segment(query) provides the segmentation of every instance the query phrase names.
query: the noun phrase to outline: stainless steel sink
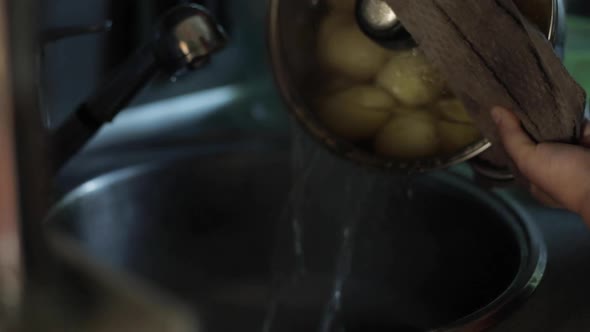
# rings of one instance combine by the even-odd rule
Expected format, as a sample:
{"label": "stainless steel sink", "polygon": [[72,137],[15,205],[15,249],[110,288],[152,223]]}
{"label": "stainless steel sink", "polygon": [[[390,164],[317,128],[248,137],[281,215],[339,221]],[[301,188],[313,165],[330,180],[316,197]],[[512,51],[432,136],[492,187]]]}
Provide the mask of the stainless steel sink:
{"label": "stainless steel sink", "polygon": [[[143,279],[191,304],[205,331],[311,331],[324,325],[324,331],[369,331],[481,330],[493,324],[529,296],[539,283],[545,267],[545,249],[539,234],[525,216],[496,197],[453,175],[442,173],[405,180],[365,171],[327,155],[308,173],[306,182],[292,181],[290,153],[273,148],[255,150],[228,149],[196,154],[162,162],[144,163],[112,172],[87,182],[66,196],[54,210],[47,223],[50,229],[79,241],[85,250],[113,268]],[[372,184],[364,193],[357,193],[360,209],[354,210],[350,202],[357,199],[345,189],[362,187],[369,178]],[[353,232],[349,223],[351,213],[356,213]],[[287,205],[296,210],[294,219]],[[304,196],[294,201],[297,191]],[[342,251],[350,246],[349,256]]]}

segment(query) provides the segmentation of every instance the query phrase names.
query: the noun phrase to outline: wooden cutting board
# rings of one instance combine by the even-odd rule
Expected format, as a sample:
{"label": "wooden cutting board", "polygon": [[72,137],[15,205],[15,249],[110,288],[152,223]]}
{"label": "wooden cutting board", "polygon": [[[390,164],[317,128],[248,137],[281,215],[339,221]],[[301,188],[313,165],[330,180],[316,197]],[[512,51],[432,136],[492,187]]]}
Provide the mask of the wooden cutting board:
{"label": "wooden cutting board", "polygon": [[577,143],[581,135],[586,94],[569,74],[554,51],[551,44],[539,30],[525,19],[511,0],[386,0],[395,11],[406,28],[410,32],[425,54],[447,79],[450,87],[465,104],[476,120],[479,128],[494,145],[491,155],[497,165],[508,165],[509,161],[499,142],[490,113],[491,108],[497,105],[505,107],[515,112],[532,138],[538,142],[550,142]]}

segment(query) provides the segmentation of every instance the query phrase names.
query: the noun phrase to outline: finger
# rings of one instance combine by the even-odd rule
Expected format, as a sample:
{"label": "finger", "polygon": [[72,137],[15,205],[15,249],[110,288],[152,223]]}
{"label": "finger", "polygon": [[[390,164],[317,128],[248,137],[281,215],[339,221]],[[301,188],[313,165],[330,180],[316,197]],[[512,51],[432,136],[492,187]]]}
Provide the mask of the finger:
{"label": "finger", "polygon": [[567,209],[587,216],[590,222],[590,150],[579,146],[549,143],[535,144],[528,136],[522,128],[516,116],[506,110],[498,108],[492,111],[493,119],[498,125],[498,131],[506,150],[515,163],[519,170],[529,181],[551,197],[562,203]]}
{"label": "finger", "polygon": [[526,173],[528,169],[535,165],[539,162],[536,153],[536,144],[526,133],[522,128],[519,120],[513,113],[503,108],[497,107],[492,110],[492,116],[497,126],[500,137],[506,151],[511,157],[521,172]]}
{"label": "finger", "polygon": [[585,121],[583,128],[583,133],[582,138],[580,142],[580,145],[587,147],[590,147],[590,123],[589,121]]}
{"label": "finger", "polygon": [[563,208],[563,205],[561,204],[555,199],[550,195],[536,186],[532,184],[530,191],[533,197],[538,201],[544,205],[549,207],[559,209]]}

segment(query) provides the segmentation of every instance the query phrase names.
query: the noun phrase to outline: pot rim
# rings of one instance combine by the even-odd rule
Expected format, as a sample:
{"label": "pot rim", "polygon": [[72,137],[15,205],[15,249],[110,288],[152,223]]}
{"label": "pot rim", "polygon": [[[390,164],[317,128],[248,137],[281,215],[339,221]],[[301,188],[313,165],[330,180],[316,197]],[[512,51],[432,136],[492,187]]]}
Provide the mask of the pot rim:
{"label": "pot rim", "polygon": [[504,217],[506,225],[510,226],[520,249],[520,263],[512,281],[495,299],[485,306],[474,312],[465,316],[446,326],[429,331],[432,332],[464,332],[483,331],[496,325],[510,314],[530,297],[539,286],[545,274],[548,258],[547,248],[542,234],[539,228],[533,223],[533,219],[524,206],[509,199],[508,194],[489,193],[474,186],[461,186],[462,180],[458,175],[450,176],[448,172],[442,172],[448,176],[438,176],[438,180],[453,186],[459,186],[471,196],[485,203],[488,207]]}

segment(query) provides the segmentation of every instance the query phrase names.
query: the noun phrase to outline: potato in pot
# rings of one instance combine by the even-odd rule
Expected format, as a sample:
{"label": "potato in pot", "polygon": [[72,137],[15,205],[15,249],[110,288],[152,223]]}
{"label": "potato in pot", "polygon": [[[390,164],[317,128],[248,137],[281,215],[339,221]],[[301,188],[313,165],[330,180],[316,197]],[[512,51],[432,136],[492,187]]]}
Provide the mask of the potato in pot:
{"label": "potato in pot", "polygon": [[377,73],[383,66],[387,60],[389,52],[371,40],[362,32],[353,19],[349,20],[346,17],[339,14],[332,14],[323,21],[320,30],[318,41],[318,57],[321,65],[334,74],[341,75],[359,81],[368,81],[374,78]]}
{"label": "potato in pot", "polygon": [[327,78],[320,82],[319,81],[317,91],[321,91],[321,95],[328,95],[348,89],[358,85],[358,83],[346,78]]}
{"label": "potato in pot", "polygon": [[389,92],[402,103],[408,106],[420,106],[429,104],[434,102],[442,95],[445,85],[438,72],[418,50],[413,50],[409,51],[405,51],[395,54],[378,74],[376,78],[377,84]]}
{"label": "potato in pot", "polygon": [[454,98],[452,99],[445,99],[438,102],[435,106],[436,112],[437,110],[442,118],[451,122],[471,124],[475,123],[473,119],[463,104],[459,99]]}
{"label": "potato in pot", "polygon": [[355,140],[359,140],[372,138],[377,132],[387,121],[392,115],[391,111],[396,105],[395,101],[390,95],[379,88],[369,85],[357,85],[357,86],[338,92],[322,98],[316,103],[317,114],[322,123],[334,134],[346,139]]}
{"label": "potato in pot", "polygon": [[390,157],[404,159],[415,159],[429,157],[437,153],[439,145],[439,140],[437,136],[437,129],[435,120],[430,113],[422,111],[417,111],[394,117],[380,130],[375,139],[375,149],[378,154],[385,157]]}
{"label": "potato in pot", "polygon": [[419,49],[396,51],[385,49],[370,39],[360,30],[354,16],[355,0],[327,0],[328,13],[320,22],[317,43],[317,64],[309,85],[314,93],[313,107],[318,119],[335,137],[359,143],[359,148],[367,148],[366,143],[374,142],[373,149],[369,148],[369,152],[387,158],[403,159],[409,161],[456,153],[481,138],[479,131],[475,128],[473,120],[461,101],[453,96],[447,88],[444,79]]}
{"label": "potato in pot", "polygon": [[437,124],[437,130],[441,144],[441,148],[444,153],[455,153],[481,139],[481,133],[471,124],[467,124],[445,121],[439,121]]}
{"label": "potato in pot", "polygon": [[330,9],[334,10],[343,11],[351,13],[355,10],[356,2],[356,0],[328,0],[328,5]]}
{"label": "potato in pot", "polygon": [[330,14],[322,19],[319,27],[318,40],[326,40],[336,33],[342,28],[348,27],[354,24],[354,16],[344,13],[335,12]]}

